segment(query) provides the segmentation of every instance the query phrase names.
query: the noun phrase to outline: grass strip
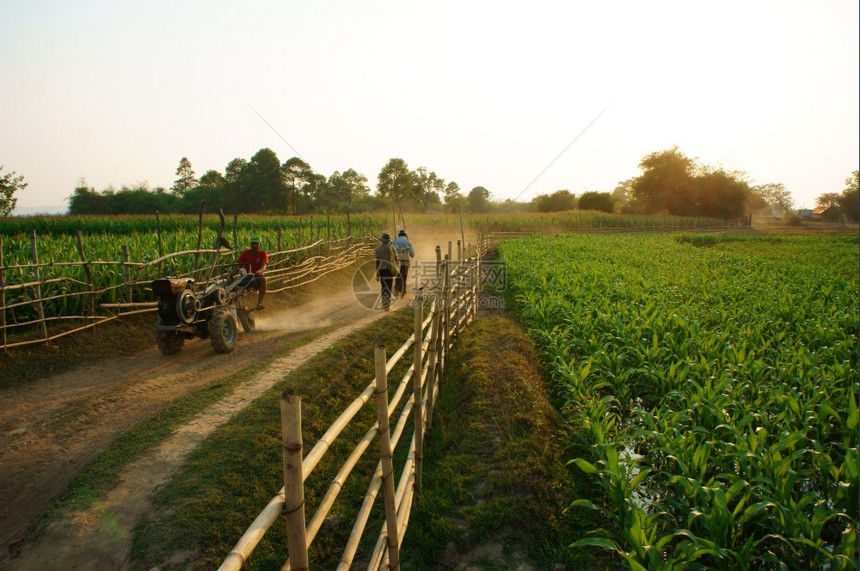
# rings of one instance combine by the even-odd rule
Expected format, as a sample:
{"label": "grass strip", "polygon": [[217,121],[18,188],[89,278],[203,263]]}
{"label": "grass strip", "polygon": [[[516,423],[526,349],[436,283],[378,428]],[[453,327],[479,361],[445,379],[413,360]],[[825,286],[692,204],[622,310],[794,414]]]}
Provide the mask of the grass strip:
{"label": "grass strip", "polygon": [[516,324],[504,317],[478,320],[460,335],[451,354],[449,371],[444,379],[425,453],[422,495],[413,509],[403,548],[403,568],[423,570],[461,568],[500,569],[522,568],[524,562],[546,570],[559,563],[570,569],[596,568],[598,563],[593,552],[569,550],[572,539],[593,528],[595,518],[576,519],[581,513],[568,513],[565,508],[573,498],[589,494],[585,480],[574,480],[565,462],[567,446],[577,446],[576,427],[564,426],[552,406],[533,344]]}

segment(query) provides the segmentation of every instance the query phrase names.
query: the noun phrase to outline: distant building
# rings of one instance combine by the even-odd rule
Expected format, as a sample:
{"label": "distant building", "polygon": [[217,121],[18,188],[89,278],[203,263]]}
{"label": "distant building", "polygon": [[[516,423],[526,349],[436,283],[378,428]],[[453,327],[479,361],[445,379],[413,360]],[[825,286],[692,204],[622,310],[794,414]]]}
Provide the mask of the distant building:
{"label": "distant building", "polygon": [[811,218],[815,220],[832,221],[838,221],[840,218],[840,212],[838,206],[833,205],[823,207],[819,207],[813,210],[812,213]]}

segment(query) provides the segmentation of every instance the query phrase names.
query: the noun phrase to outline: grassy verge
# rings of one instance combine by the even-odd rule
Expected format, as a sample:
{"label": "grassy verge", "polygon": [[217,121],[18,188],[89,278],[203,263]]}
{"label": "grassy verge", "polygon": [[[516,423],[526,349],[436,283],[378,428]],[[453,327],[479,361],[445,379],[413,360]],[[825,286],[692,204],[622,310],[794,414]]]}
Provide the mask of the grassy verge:
{"label": "grassy verge", "polygon": [[564,459],[572,453],[568,448],[577,445],[576,427],[564,426],[549,401],[549,392],[538,365],[534,346],[521,329],[505,317],[478,320],[461,334],[451,354],[450,367],[443,384],[426,448],[423,495],[414,507],[404,542],[404,568],[429,570],[459,568],[492,569],[552,568],[583,569],[605,568],[605,558],[597,559],[587,551],[572,552],[567,546],[596,525],[592,514],[583,521],[581,512],[566,512],[566,507],[575,498],[593,493],[573,477]]}

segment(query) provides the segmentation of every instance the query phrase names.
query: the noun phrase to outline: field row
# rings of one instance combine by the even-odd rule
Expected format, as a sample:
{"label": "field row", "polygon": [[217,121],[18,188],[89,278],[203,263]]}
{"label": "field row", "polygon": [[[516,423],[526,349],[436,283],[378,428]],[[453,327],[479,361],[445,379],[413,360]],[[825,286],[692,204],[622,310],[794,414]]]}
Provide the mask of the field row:
{"label": "field row", "polygon": [[634,569],[766,567],[856,569],[858,484],[857,335],[858,298],[856,237],[693,236],[653,235],[566,236],[524,239],[503,244],[501,254],[507,266],[510,291],[538,343],[554,382],[554,392],[569,423],[582,426],[592,441],[594,456],[570,459],[604,491],[602,499],[580,499],[573,508],[600,510],[615,524],[582,539],[576,544],[613,550]]}

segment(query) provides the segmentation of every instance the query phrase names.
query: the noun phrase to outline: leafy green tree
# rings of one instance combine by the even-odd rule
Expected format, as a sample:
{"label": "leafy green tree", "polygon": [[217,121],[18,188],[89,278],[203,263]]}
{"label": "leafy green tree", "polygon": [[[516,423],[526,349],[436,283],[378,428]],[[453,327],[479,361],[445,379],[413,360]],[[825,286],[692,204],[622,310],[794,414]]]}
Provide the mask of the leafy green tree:
{"label": "leafy green tree", "polygon": [[412,173],[413,187],[413,196],[418,202],[422,210],[426,212],[431,205],[437,205],[441,204],[439,193],[444,192],[445,188],[445,180],[437,176],[435,172],[428,172],[426,167],[421,166]]}
{"label": "leafy green tree", "polygon": [[559,212],[575,209],[577,204],[576,196],[568,190],[563,189],[556,191],[549,195],[538,195],[532,201],[532,205],[535,210],[539,212]]}
{"label": "leafy green tree", "polygon": [[760,193],[753,189],[751,189],[746,202],[746,211],[754,216],[769,206],[766,201]]}
{"label": "leafy green tree", "polygon": [[846,188],[843,191],[839,200],[839,205],[840,209],[847,219],[857,223],[860,218],[860,191],[857,190],[860,188],[860,175],[856,169],[849,178],[845,179]]}
{"label": "leafy green tree", "polygon": [[303,195],[299,197],[299,212],[328,212],[331,208],[326,207],[326,196],[330,193],[326,177],[321,174],[312,171],[308,176],[308,181],[303,190]]}
{"label": "leafy green tree", "polygon": [[143,183],[135,187],[131,188],[123,186],[120,190],[107,195],[113,214],[151,214],[156,211],[163,212],[175,211],[177,196],[166,193],[164,188],[159,187],[153,191],[149,188],[147,183]]}
{"label": "leafy green tree", "polygon": [[369,195],[370,189],[367,185],[367,178],[351,168],[342,173],[335,171],[329,178],[325,186],[325,192],[321,194],[317,207],[327,211],[331,210],[345,212],[355,210],[355,204],[360,202]]}
{"label": "leafy green tree", "polygon": [[223,208],[226,212],[237,213],[253,212],[257,205],[252,203],[246,195],[249,190],[246,186],[246,182],[242,174],[248,163],[245,159],[235,158],[229,162],[225,169],[224,177],[226,182],[225,188],[221,196],[221,202],[217,204],[212,204],[213,209],[218,208]]}
{"label": "leafy green tree", "polygon": [[377,192],[381,198],[390,198],[396,201],[401,201],[413,195],[414,191],[413,173],[409,170],[405,161],[400,158],[392,158],[383,166],[378,175]]}
{"label": "leafy green tree", "polygon": [[108,215],[112,214],[110,199],[105,194],[99,193],[93,188],[86,186],[86,181],[81,179],[79,186],[75,188],[71,197],[69,197],[69,215],[76,215],[93,214],[100,215]]}
{"label": "leafy green tree", "polygon": [[457,213],[463,211],[465,204],[465,200],[460,191],[460,187],[457,183],[452,181],[445,186],[444,193],[444,198],[445,210],[450,213]]}
{"label": "leafy green tree", "polygon": [[23,176],[14,176],[17,174],[13,171],[2,175],[3,165],[0,165],[0,216],[4,217],[9,216],[16,206],[17,200],[14,195],[17,191],[22,190],[27,187],[28,183],[23,183]]}
{"label": "leafy green tree", "polygon": [[197,186],[185,192],[177,201],[177,211],[185,213],[197,213],[204,202],[216,209],[225,206],[225,201],[227,182],[223,175],[215,170],[209,170],[201,176]]}
{"label": "leafy green tree", "polygon": [[841,196],[840,194],[835,192],[825,193],[817,197],[815,202],[816,206],[824,208],[834,206],[838,207]]}
{"label": "leafy green tree", "polygon": [[745,215],[747,201],[750,194],[750,188],[743,178],[742,173],[728,173],[721,169],[702,169],[701,173],[695,178],[697,189],[698,215],[725,219],[738,218]]}
{"label": "leafy green tree", "polygon": [[476,186],[470,191],[467,199],[470,212],[475,213],[485,213],[490,212],[492,206],[490,200],[490,192],[485,188],[481,186]]}
{"label": "leafy green tree", "polygon": [[578,201],[578,208],[581,210],[589,210],[610,213],[614,211],[615,202],[613,196],[608,192],[589,191],[582,194]]}
{"label": "leafy green tree", "polygon": [[286,214],[300,214],[308,211],[310,206],[310,196],[311,186],[314,180],[314,172],[308,163],[297,157],[292,157],[285,162],[281,167],[281,173],[284,183],[284,190],[286,198]]}
{"label": "leafy green tree", "polygon": [[281,164],[275,152],[267,147],[258,151],[240,173],[243,188],[247,191],[247,197],[251,204],[250,212],[283,213],[286,209],[285,186],[281,170]]}
{"label": "leafy green tree", "polygon": [[694,160],[687,157],[675,147],[646,155],[639,164],[642,175],[634,179],[631,185],[635,207],[638,212],[649,214],[665,213],[684,216],[695,215],[697,211],[696,188],[694,177],[696,166]]}
{"label": "leafy green tree", "polygon": [[180,197],[197,186],[198,182],[196,178],[190,162],[185,156],[180,161],[176,174],[178,177],[171,188],[172,191],[175,195]]}
{"label": "leafy green tree", "polygon": [[793,210],[793,200],[789,191],[787,191],[782,183],[767,183],[769,184],[758,185],[750,189],[762,198],[770,209],[773,215],[780,216],[789,213]]}
{"label": "leafy green tree", "polygon": [[631,201],[633,200],[633,192],[632,187],[634,179],[627,179],[627,180],[619,182],[611,194],[615,208],[620,212],[630,212]]}

